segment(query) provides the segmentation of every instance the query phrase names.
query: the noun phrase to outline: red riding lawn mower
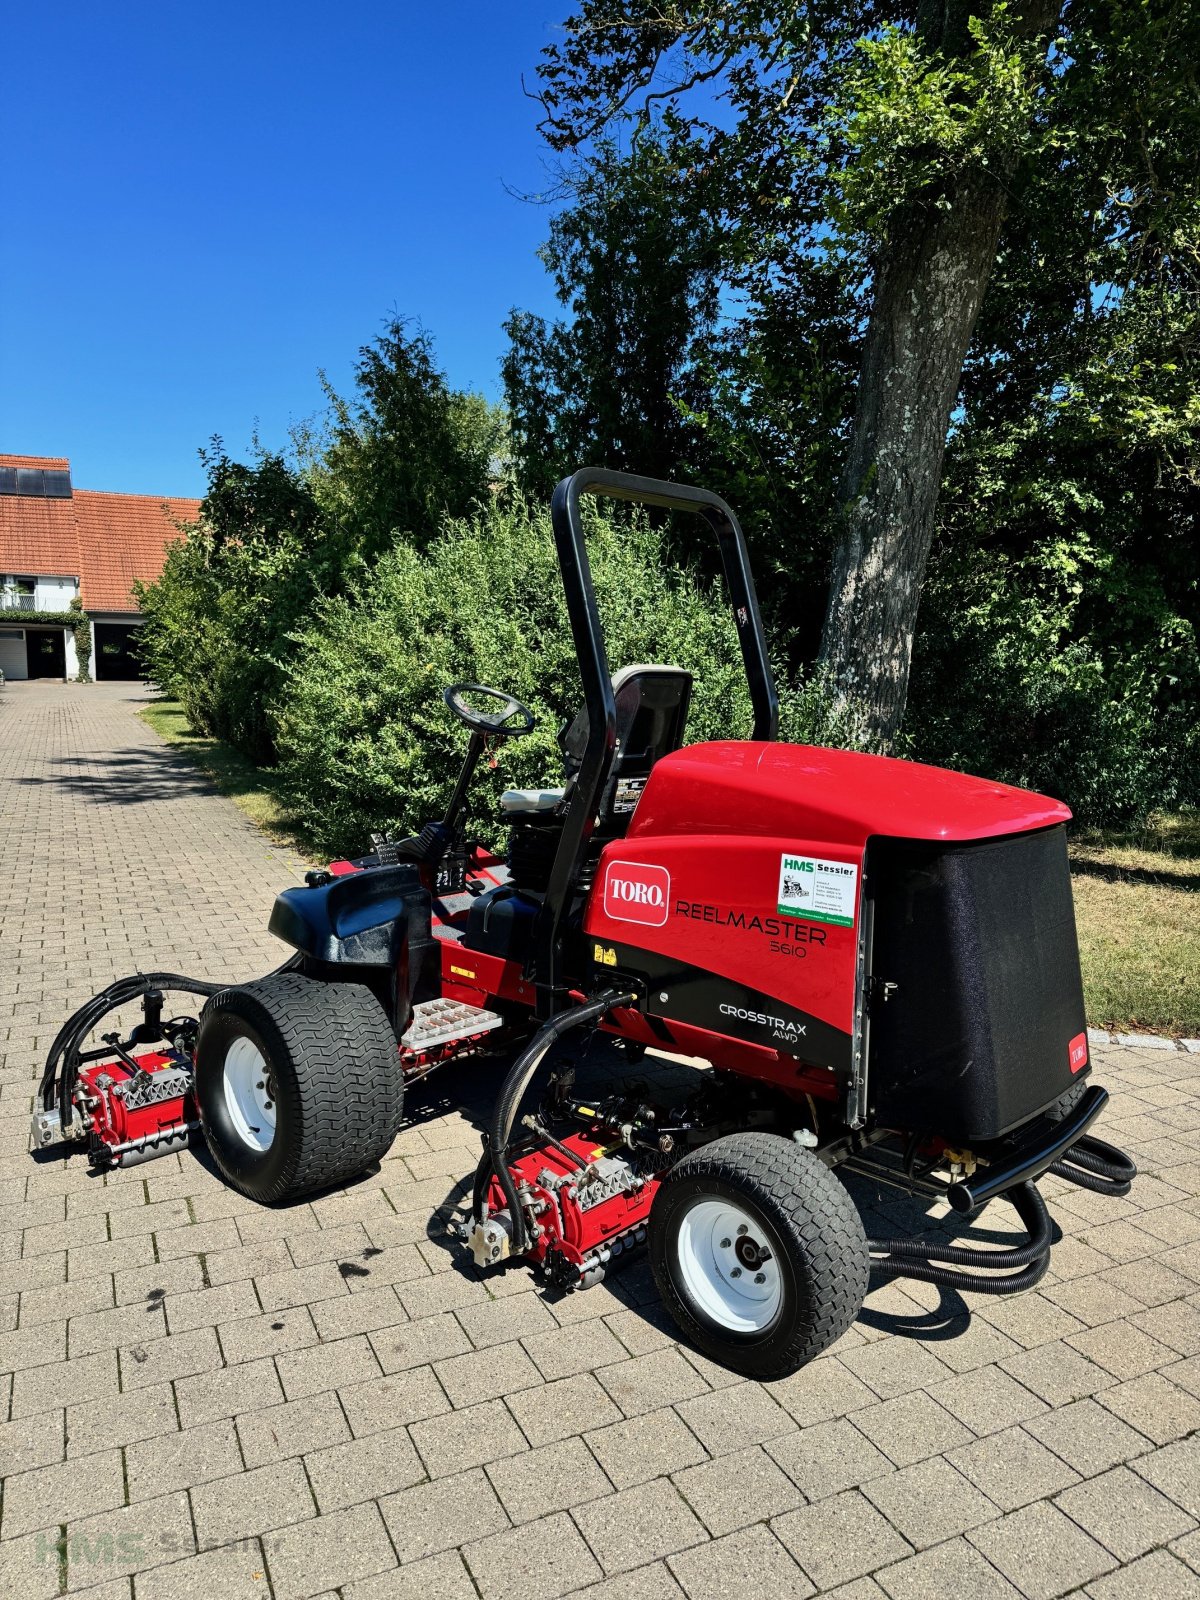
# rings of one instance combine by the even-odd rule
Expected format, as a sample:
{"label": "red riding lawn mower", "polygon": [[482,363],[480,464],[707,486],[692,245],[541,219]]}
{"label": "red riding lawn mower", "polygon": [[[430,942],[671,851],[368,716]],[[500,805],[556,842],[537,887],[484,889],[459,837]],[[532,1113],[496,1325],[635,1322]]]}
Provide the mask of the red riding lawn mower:
{"label": "red riding lawn mower", "polygon": [[[778,704],[742,532],[730,507],[707,491],[588,469],[557,486],[552,519],[583,687],[583,708],[562,736],[563,786],[502,795],[510,842],[504,860],[468,842],[462,825],[470,779],[487,747],[532,729],[532,713],[502,691],[458,684],[444,698],[471,733],[464,766],[445,816],[402,841],[375,836],[371,854],[333,864],[278,896],[269,926],[294,953],[275,973],[232,988],[154,972],[118,982],[72,1017],[52,1045],[33,1122],[36,1147],[84,1138],[94,1163],[124,1165],[185,1146],[199,1131],[229,1184],[262,1203],[282,1203],[351,1178],[385,1155],[401,1123],[405,1085],[462,1056],[508,1046],[462,1237],[481,1269],[523,1259],[558,1290],[589,1286],[645,1240],[663,1299],[685,1334],[710,1357],[758,1378],[789,1373],[840,1337],[858,1314],[872,1271],[1001,1294],[1035,1285],[1047,1269],[1053,1230],[1034,1181],[1047,1170],[1100,1193],[1125,1194],[1136,1168],[1088,1132],[1108,1097],[1092,1084],[1061,803],[991,781],[884,757],[776,743]],[[585,491],[697,515],[717,537],[754,709],[750,739],[683,745],[692,677],[673,665],[630,665],[611,677],[579,516]],[[1010,1249],[962,1248],[939,1240],[869,1239],[841,1176],[854,1171],[970,1217],[998,1195],[1014,1205],[1028,1241]],[[635,1060],[650,1047],[712,1064],[684,1104],[660,1103],[649,1056],[641,1079],[596,1099],[578,1095],[570,1065],[545,1072],[536,1107],[517,1120],[553,1044],[579,1030],[616,1036]],[[83,1048],[105,1014],[141,996],[145,1015],[130,1033]],[[166,989],[207,996],[199,1018],[162,1019]]]}

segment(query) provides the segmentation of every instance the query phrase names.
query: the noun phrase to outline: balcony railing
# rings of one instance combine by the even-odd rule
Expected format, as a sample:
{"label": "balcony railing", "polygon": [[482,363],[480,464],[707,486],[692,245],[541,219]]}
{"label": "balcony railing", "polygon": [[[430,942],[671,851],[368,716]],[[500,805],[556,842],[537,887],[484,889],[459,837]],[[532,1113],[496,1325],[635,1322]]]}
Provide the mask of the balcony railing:
{"label": "balcony railing", "polygon": [[36,608],[36,595],[12,590],[0,590],[0,609],[33,612]]}

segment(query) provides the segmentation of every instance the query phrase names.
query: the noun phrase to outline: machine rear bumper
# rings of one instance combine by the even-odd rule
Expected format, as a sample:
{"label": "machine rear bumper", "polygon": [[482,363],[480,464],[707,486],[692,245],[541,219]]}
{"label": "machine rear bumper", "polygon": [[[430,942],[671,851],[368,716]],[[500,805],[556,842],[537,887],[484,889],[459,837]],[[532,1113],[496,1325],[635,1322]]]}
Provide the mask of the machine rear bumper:
{"label": "machine rear bumper", "polygon": [[1035,1180],[1057,1163],[1084,1136],[1108,1103],[1109,1093],[1098,1084],[1086,1089],[1078,1102],[1059,1123],[1047,1124],[1039,1118],[1031,1135],[1019,1140],[969,1179],[949,1185],[946,1196],[952,1208],[964,1215],[976,1211],[989,1200],[1027,1180]]}

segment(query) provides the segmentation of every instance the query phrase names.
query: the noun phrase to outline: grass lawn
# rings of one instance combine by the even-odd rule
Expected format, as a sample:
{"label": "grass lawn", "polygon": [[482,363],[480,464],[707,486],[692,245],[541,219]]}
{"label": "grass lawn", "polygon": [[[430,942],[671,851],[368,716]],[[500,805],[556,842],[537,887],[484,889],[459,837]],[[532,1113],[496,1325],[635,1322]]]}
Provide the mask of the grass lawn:
{"label": "grass lawn", "polygon": [[1071,844],[1074,892],[1089,1019],[1094,1026],[1200,1038],[1200,816],[1153,817],[1147,825],[1129,833],[1080,834]]}
{"label": "grass lawn", "polygon": [[[1200,1038],[1200,816],[1154,818],[1139,831],[1079,834],[1071,842],[1073,882],[1088,1018],[1091,1025],[1121,1032],[1143,1031]],[[196,763],[269,836],[316,860],[299,819],[289,813],[268,769],[261,769],[221,741],[193,732],[179,703],[166,699],[153,702],[140,714],[162,738]]]}

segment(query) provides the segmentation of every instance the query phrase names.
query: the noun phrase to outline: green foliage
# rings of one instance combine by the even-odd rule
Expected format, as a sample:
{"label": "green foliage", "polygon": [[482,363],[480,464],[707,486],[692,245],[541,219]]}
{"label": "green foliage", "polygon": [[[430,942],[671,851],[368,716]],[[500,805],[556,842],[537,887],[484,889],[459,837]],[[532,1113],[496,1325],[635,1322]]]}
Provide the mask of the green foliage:
{"label": "green foliage", "polygon": [[74,628],[80,620],[80,612],[73,608],[62,611],[22,611],[12,616],[12,621],[18,621],[23,626],[39,626],[48,625]]}
{"label": "green foliage", "polygon": [[1035,544],[1019,559],[1001,551],[945,551],[933,567],[926,599],[925,625],[914,655],[914,692],[906,734],[908,749],[926,759],[1067,797],[1080,824],[1099,826],[1200,800],[1200,735],[1193,712],[1200,694],[1195,633],[1144,572],[1080,535],[1074,543],[1058,538]]}
{"label": "green foliage", "polygon": [[966,170],[1000,164],[1005,157],[1040,147],[1042,139],[1037,116],[1039,93],[1046,77],[1045,46],[1015,35],[1005,4],[997,4],[988,17],[970,16],[967,26],[973,49],[949,55],[909,28],[887,23],[878,33],[861,38],[833,81],[833,92],[826,114],[825,156],[830,165],[829,213],[847,240],[886,241],[892,221],[912,202],[946,208],[953,204],[955,180]]}
{"label": "green foliage", "polygon": [[478,395],[453,392],[435,361],[432,342],[425,332],[409,333],[403,320],[392,317],[376,340],[360,350],[356,371],[356,400],[348,401],[327,390],[331,408],[329,445],[314,476],[314,486],[328,515],[343,531],[344,540],[368,560],[386,548],[398,534],[420,544],[432,537],[444,516],[464,516],[488,493],[505,440],[504,418]]}
{"label": "green foliage", "polygon": [[[893,244],[893,230],[952,205],[969,174],[1004,170],[1009,209],[951,427],[935,544],[919,621],[905,748],[913,754],[1003,775],[1063,794],[1083,817],[1127,817],[1195,791],[1200,600],[1200,99],[1195,92],[1200,10],[1183,0],[1096,0],[941,8],[827,0],[803,8],[757,0],[735,9],[637,0],[581,0],[540,67],[544,132],[553,148],[574,155],[571,184],[611,171],[613,142],[623,139],[664,203],[681,191],[718,248],[702,279],[716,284],[724,317],[692,328],[687,392],[672,391],[692,430],[667,471],[712,484],[742,512],[773,633],[793,667],[812,656],[821,623],[828,556],[839,518],[839,480],[854,416],[856,372],[877,264]],[[606,284],[583,256],[568,337],[597,314]],[[1039,23],[1054,35],[1048,55],[1028,39]],[[687,309],[687,287],[675,283],[673,305]],[[626,399],[635,416],[642,399],[635,382]]]}
{"label": "green foliage", "polygon": [[268,705],[279,684],[288,635],[323,584],[336,577],[342,553],[336,541],[324,540],[318,505],[306,484],[278,455],[263,454],[254,466],[233,462],[217,441],[205,457],[210,486],[201,507],[200,523],[169,548],[162,576],[153,584],[134,589],[146,620],[139,642],[151,678],[183,703],[194,728],[224,739],[257,761],[270,761],[273,751]]}
{"label": "green foliage", "polygon": [[[473,823],[481,837],[499,841],[498,800],[503,788],[561,782],[562,760],[555,735],[579,708],[581,688],[547,516],[516,503],[448,526],[424,553],[399,542],[341,596],[319,603],[312,624],[300,634],[277,717],[281,775],[289,801],[328,850],[360,850],[373,828],[413,831],[443,810],[462,761],[467,734],[442,702],[442,688],[455,680],[494,684],[524,700],[539,718],[535,733],[499,746],[494,769],[482,772],[472,795]],[[669,568],[662,534],[642,522],[597,515],[591,521],[589,549],[611,662],[660,661],[687,667],[696,677],[689,739],[745,736],[751,720],[744,673],[729,608],[694,574]],[[808,683],[784,695],[784,721],[789,736],[836,738],[819,684]]]}
{"label": "green foliage", "polygon": [[89,616],[84,612],[82,598],[77,595],[70,603],[68,608],[74,615],[73,632],[78,664],[77,682],[86,683],[91,681],[90,668],[92,648],[91,623]]}
{"label": "green foliage", "polygon": [[273,704],[294,646],[291,636],[319,596],[336,594],[398,531],[416,545],[431,537],[445,514],[461,514],[488,492],[490,464],[502,433],[497,413],[478,396],[450,391],[434,364],[426,336],[409,337],[395,320],[375,342],[360,352],[355,403],[333,399],[324,443],[307,442],[303,468],[265,450],[249,465],[233,461],[217,439],[203,457],[210,478],[198,526],[181,530],[157,583],[135,586],[146,621],[140,640],[151,678],[184,705],[193,728],[225,740],[256,762],[274,760]]}
{"label": "green foliage", "polygon": [[547,494],[561,475],[587,463],[659,477],[696,452],[696,428],[689,422],[688,403],[703,394],[695,373],[705,335],[714,327],[718,309],[716,283],[719,243],[712,219],[697,204],[698,190],[671,144],[647,141],[623,159],[614,147],[605,145],[575,183],[573,206],[555,217],[542,256],[570,322],[514,311],[505,325],[511,345],[501,367],[512,425],[517,482],[530,495]]}

